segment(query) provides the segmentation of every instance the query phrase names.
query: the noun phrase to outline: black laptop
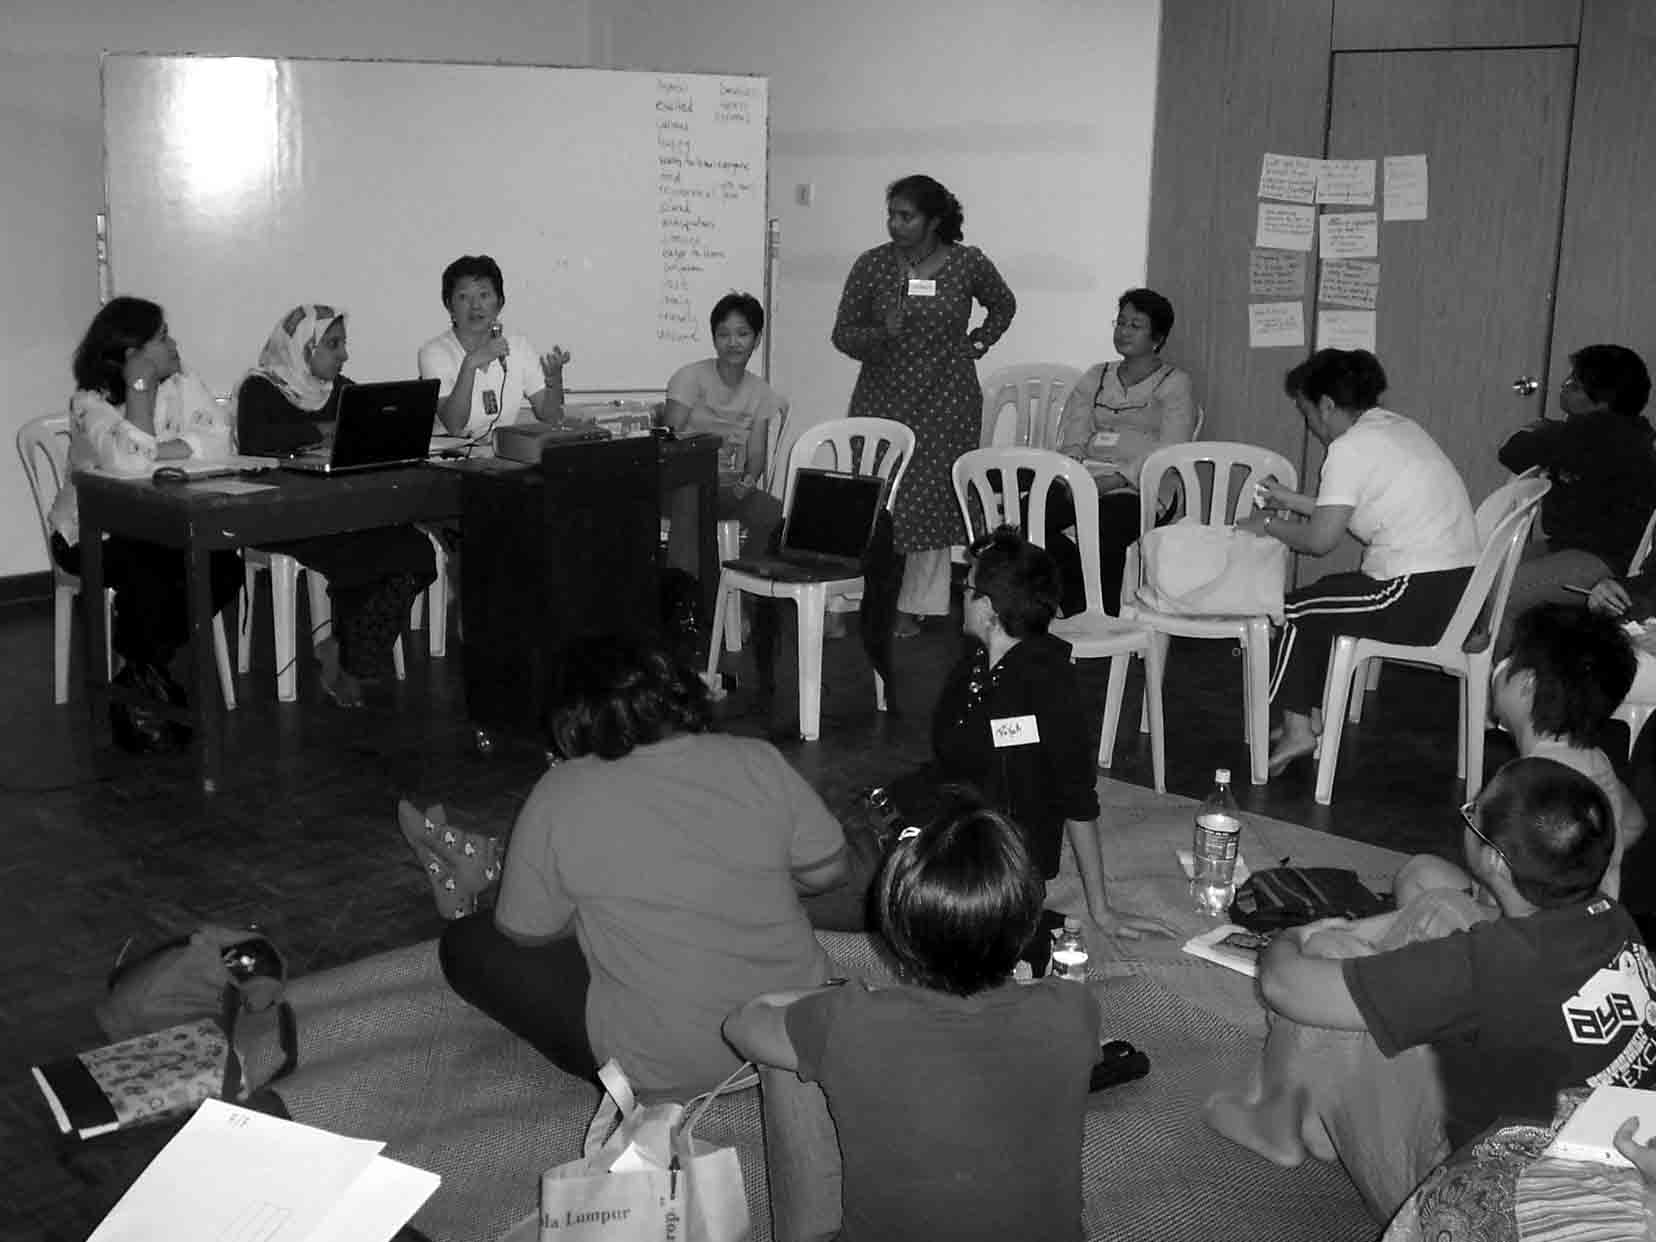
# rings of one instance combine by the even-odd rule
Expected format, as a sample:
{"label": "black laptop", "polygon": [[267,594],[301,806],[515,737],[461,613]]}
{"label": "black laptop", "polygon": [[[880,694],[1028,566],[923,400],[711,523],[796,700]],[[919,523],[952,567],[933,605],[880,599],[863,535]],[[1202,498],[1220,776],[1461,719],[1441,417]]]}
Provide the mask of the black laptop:
{"label": "black laptop", "polygon": [[382,468],[422,461],[428,457],[438,401],[439,381],[428,379],[359,384],[346,388],[342,395],[331,448],[319,449],[281,461],[282,468],[329,475]]}
{"label": "black laptop", "polygon": [[773,555],[741,557],[725,562],[731,569],[782,582],[828,581],[861,576],[863,559],[886,499],[888,480],[875,475],[861,475],[804,467],[796,472],[779,551]]}

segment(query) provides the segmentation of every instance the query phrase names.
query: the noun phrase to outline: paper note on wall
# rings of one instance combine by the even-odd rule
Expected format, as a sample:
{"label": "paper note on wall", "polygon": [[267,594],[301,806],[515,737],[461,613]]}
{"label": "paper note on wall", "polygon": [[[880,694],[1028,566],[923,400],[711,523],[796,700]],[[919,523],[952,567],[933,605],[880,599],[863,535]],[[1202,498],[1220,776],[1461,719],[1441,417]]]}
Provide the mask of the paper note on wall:
{"label": "paper note on wall", "polygon": [[1305,333],[1303,307],[1299,301],[1287,302],[1251,303],[1249,307],[1249,348],[1304,347]]}
{"label": "paper note on wall", "polygon": [[1304,204],[1314,203],[1321,160],[1313,157],[1285,155],[1267,152],[1263,155],[1257,197]]}
{"label": "paper note on wall", "polygon": [[1262,248],[1308,252],[1311,248],[1315,232],[1316,212],[1314,207],[1261,201],[1258,206],[1258,222],[1255,245]]}
{"label": "paper note on wall", "polygon": [[1428,218],[1429,186],[1427,157],[1424,153],[1416,155],[1389,156],[1384,159],[1383,213],[1386,220],[1424,220]]}
{"label": "paper note on wall", "polygon": [[1306,253],[1255,248],[1250,251],[1249,268],[1249,296],[1277,299],[1304,297],[1308,259]]}
{"label": "paper note on wall", "polygon": [[1316,345],[1318,349],[1331,348],[1346,350],[1360,349],[1375,353],[1376,315],[1375,311],[1353,310],[1319,310],[1316,317]]}
{"label": "paper note on wall", "polygon": [[1320,218],[1320,253],[1324,260],[1346,258],[1375,258],[1378,253],[1378,218],[1375,212],[1351,212],[1347,213],[1325,213]]}
{"label": "paper note on wall", "polygon": [[1371,159],[1321,160],[1316,183],[1316,200],[1317,204],[1356,206],[1370,206],[1374,201],[1376,161]]}
{"label": "paper note on wall", "polygon": [[1329,306],[1348,307],[1371,311],[1375,309],[1380,275],[1380,263],[1368,260],[1324,259],[1320,268],[1317,295],[1318,303]]}

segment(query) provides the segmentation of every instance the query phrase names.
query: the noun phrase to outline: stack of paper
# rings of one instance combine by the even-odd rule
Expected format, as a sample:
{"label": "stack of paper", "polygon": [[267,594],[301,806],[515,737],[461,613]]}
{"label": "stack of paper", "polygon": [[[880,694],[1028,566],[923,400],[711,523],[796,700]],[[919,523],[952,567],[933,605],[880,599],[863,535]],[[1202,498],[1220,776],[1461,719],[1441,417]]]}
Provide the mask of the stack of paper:
{"label": "stack of paper", "polygon": [[439,1176],[380,1156],[384,1143],[352,1139],[208,1099],[142,1174],[95,1231],[88,1242],[322,1242],[384,1242],[392,1237],[438,1188]]}

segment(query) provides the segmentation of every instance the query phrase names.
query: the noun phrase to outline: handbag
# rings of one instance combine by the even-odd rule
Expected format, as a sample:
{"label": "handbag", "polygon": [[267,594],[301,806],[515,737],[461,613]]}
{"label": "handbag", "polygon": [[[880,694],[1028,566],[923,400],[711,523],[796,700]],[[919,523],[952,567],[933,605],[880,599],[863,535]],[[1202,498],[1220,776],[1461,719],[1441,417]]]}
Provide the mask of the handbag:
{"label": "handbag", "polygon": [[119,1041],[197,1019],[222,1017],[228,1008],[231,1014],[265,1012],[280,1002],[286,978],[286,962],[272,941],[254,929],[205,924],[188,936],[177,938],[133,959],[119,959],[108,980],[108,994],[95,1010],[98,1025],[110,1040]]}
{"label": "handbag", "polygon": [[1281,621],[1289,551],[1280,541],[1229,526],[1214,526],[1190,518],[1147,531],[1139,540],[1143,577],[1137,596],[1140,603],[1158,612],[1186,616],[1266,616]]}
{"label": "handbag", "polygon": [[640,1106],[620,1065],[613,1058],[600,1069],[599,1078],[606,1092],[589,1127],[581,1158],[546,1170],[542,1176],[539,1237],[564,1242],[657,1242],[679,1238],[686,1242],[746,1242],[752,1234],[740,1164],[734,1148],[712,1146],[694,1139],[694,1128],[716,1098],[749,1076],[750,1066],[744,1064],[712,1091],[690,1102],[695,1108],[686,1121],[686,1105],[670,1102]]}
{"label": "handbag", "polygon": [[1363,919],[1396,908],[1392,896],[1378,896],[1365,886],[1354,870],[1339,868],[1305,868],[1284,866],[1255,872],[1240,886],[1228,911],[1229,921],[1256,933],[1266,934],[1328,918]]}

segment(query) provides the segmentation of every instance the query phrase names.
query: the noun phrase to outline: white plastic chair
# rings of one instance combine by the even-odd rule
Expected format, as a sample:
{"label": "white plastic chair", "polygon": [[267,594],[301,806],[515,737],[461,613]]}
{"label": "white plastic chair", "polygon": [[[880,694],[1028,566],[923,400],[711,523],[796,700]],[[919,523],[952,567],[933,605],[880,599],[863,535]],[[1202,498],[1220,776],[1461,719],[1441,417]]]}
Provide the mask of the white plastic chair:
{"label": "white plastic chair", "polygon": [[427,648],[432,659],[445,658],[450,596],[449,559],[447,549],[440,535],[425,526],[417,524],[417,528],[426,535],[433,549],[436,574],[435,580],[421,597],[416,598],[411,608],[410,627],[411,631],[420,631],[427,612],[431,621]]}
{"label": "white plastic chair", "polygon": [[[1639,670],[1632,688],[1613,714],[1613,718],[1625,722],[1629,729],[1628,749],[1630,754],[1644,726],[1656,711],[1656,676],[1652,676],[1650,656],[1640,653]],[[1630,577],[1643,569],[1651,551],[1653,541],[1656,537],[1656,509],[1647,523],[1640,542],[1629,564],[1628,573]]]}
{"label": "white plastic chair", "polygon": [[[1112,766],[1128,662],[1135,654],[1145,661],[1145,704],[1150,727],[1154,783],[1157,792],[1165,792],[1165,753],[1162,704],[1162,652],[1146,627],[1108,616],[1104,609],[1100,575],[1096,505],[1078,504],[1076,525],[1087,605],[1082,613],[1053,621],[1049,632],[1071,644],[1073,659],[1109,659],[1111,663],[1097,763],[1105,769]],[[1028,524],[1023,528],[1029,541],[1044,546],[1048,497],[1053,485],[1066,482],[1075,496],[1086,497],[1096,488],[1086,469],[1068,456],[1042,448],[986,447],[964,453],[953,465],[954,490],[967,531],[974,536],[1002,525],[1021,526],[1019,471],[1030,471]],[[983,521],[974,522],[974,509]]]}
{"label": "white plastic chair", "polygon": [[[721,569],[706,672],[709,682],[716,676],[722,647],[728,640],[728,630],[740,627],[740,597],[743,592],[757,597],[794,600],[798,616],[798,671],[801,737],[814,741],[820,733],[821,676],[825,612],[830,597],[863,589],[862,576],[811,583],[782,582],[736,570],[727,565]],[[803,431],[791,450],[783,505],[785,513],[791,503],[795,472],[814,463],[820,449],[832,449],[833,469],[863,475],[876,474],[889,480],[886,503],[890,510],[914,451],[914,432],[894,419],[848,418],[820,423]],[[885,711],[884,681],[876,671],[876,709]]]}
{"label": "white plastic chair", "polygon": [[[1298,488],[1297,471],[1288,460],[1270,449],[1238,443],[1201,441],[1167,446],[1149,454],[1140,471],[1141,534],[1155,527],[1159,494],[1166,474],[1175,473],[1181,481],[1185,519],[1215,526],[1229,525],[1253,511],[1253,487],[1270,475],[1288,489]],[[1269,676],[1271,624],[1267,616],[1191,617],[1157,612],[1138,602],[1138,590],[1142,582],[1142,568],[1136,544],[1128,549],[1121,593],[1121,618],[1141,623],[1152,632],[1163,660],[1171,636],[1229,641],[1240,645],[1244,658],[1244,715],[1252,784],[1263,785],[1268,781],[1269,735]]]}
{"label": "white plastic chair", "polygon": [[[1526,481],[1541,477],[1541,467],[1532,467],[1522,473],[1514,475],[1488,495],[1475,510],[1475,522],[1480,548],[1490,539],[1499,523],[1528,492]],[[1364,709],[1366,696],[1377,690],[1384,661],[1377,658],[1367,661],[1362,693],[1352,693],[1346,719],[1352,723],[1359,723]],[[1636,563],[1641,553],[1635,552]]]}
{"label": "white plastic chair", "polygon": [[1367,661],[1385,658],[1439,669],[1461,680],[1456,774],[1465,780],[1465,798],[1474,798],[1482,786],[1483,742],[1495,637],[1500,627],[1514,573],[1543,496],[1551,489],[1549,480],[1529,477],[1504,486],[1508,508],[1485,543],[1459,602],[1437,643],[1413,645],[1346,635],[1334,639],[1324,692],[1324,728],[1319,751],[1315,798],[1322,805],[1330,804],[1340,743],[1353,686],[1359,684]]}
{"label": "white plastic chair", "polygon": [[[767,491],[773,490],[778,464],[778,452],[782,435],[789,413],[789,404],[782,402],[778,418],[769,420],[766,433],[766,470],[760,485]],[[717,523],[717,548],[720,563],[740,556],[744,532],[738,519],[723,519]],[[739,624],[726,630],[726,649],[732,652],[740,652],[742,642],[741,628]]]}
{"label": "white plastic chair", "polygon": [[[54,704],[67,703],[73,602],[80,592],[80,578],[61,569],[51,554],[51,532],[47,519],[53,503],[67,475],[70,436],[68,416],[47,416],[27,421],[17,432],[17,447],[32,494],[54,584]],[[237,705],[236,692],[221,615],[215,615],[213,624],[216,662],[226,709],[234,711]],[[105,625],[105,676],[113,676],[112,634],[113,590],[104,590]]]}
{"label": "white plastic chair", "polygon": [[987,447],[1008,443],[999,433],[1007,406],[1013,409],[1011,445],[1041,448],[1054,448],[1057,425],[1066,400],[1082,372],[1077,368],[1058,363],[1031,363],[997,369],[982,384],[984,400],[979,446]]}
{"label": "white plastic chair", "polygon": [[[331,609],[325,577],[291,556],[259,548],[244,548],[245,598],[238,638],[238,670],[243,674],[249,673],[251,661],[251,615],[258,573],[269,572],[271,580],[271,617],[278,701],[291,702],[297,698],[297,585],[300,574],[306,577],[310,609],[312,650],[331,634]],[[400,635],[394,642],[392,651],[395,674],[399,681],[406,677],[403,644]]]}

